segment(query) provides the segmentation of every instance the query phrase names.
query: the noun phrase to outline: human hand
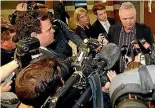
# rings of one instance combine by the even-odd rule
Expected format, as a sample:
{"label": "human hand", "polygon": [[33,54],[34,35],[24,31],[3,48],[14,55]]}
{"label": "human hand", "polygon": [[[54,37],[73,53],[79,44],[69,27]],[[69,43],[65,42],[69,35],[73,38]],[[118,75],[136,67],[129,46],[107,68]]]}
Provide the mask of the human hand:
{"label": "human hand", "polygon": [[127,64],[131,62],[132,60],[132,58],[128,56],[125,55],[125,59],[127,59]]}
{"label": "human hand", "polygon": [[107,75],[110,81],[112,80],[112,78],[116,76],[116,72],[114,71],[108,71]]}
{"label": "human hand", "polygon": [[8,82],[3,82],[0,86],[1,92],[7,92],[11,90],[11,87],[12,81]]}
{"label": "human hand", "polygon": [[136,56],[135,57],[134,62],[140,62],[141,60],[140,61],[141,53],[140,53]]}
{"label": "human hand", "polygon": [[101,43],[103,39],[102,33],[100,33],[98,37],[98,42]]}
{"label": "human hand", "polygon": [[109,88],[110,86],[110,82],[106,82],[105,86],[103,88],[102,86],[102,91],[108,93]]}
{"label": "human hand", "polygon": [[106,37],[102,35],[104,34],[100,33],[98,37],[98,42],[103,46],[107,45],[109,41],[105,38]]}

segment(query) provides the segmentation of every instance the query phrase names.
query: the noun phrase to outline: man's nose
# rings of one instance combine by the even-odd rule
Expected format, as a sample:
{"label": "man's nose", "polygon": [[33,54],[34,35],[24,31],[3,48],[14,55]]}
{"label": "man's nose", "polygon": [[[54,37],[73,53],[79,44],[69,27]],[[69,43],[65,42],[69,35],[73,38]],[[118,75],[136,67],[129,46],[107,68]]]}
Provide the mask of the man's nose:
{"label": "man's nose", "polygon": [[129,19],[126,20],[128,24],[129,23],[132,21]]}

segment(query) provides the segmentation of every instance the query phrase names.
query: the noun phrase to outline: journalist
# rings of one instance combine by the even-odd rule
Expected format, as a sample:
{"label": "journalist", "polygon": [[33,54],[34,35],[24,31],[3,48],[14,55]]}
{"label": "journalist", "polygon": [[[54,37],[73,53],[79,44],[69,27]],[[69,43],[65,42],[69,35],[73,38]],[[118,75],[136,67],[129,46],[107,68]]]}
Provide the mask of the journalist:
{"label": "journalist", "polygon": [[39,61],[37,61],[29,65],[20,72],[16,78],[15,84],[15,88],[16,94],[19,99],[22,103],[19,107],[22,108],[24,105],[27,108],[30,106],[34,108],[40,108],[40,107],[45,101],[48,96],[55,94],[55,93],[63,84],[66,79],[65,77],[69,75],[70,74],[69,71],[72,72],[69,70],[70,66],[70,62],[62,63],[61,61],[61,63],[52,58],[45,56],[41,56]]}

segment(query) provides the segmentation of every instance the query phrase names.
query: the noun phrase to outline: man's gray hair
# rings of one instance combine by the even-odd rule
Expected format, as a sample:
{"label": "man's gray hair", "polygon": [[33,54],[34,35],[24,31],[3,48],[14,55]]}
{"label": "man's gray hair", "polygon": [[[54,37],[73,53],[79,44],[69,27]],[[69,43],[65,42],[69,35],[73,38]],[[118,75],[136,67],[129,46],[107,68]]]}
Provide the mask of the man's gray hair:
{"label": "man's gray hair", "polygon": [[120,16],[120,11],[124,9],[131,9],[131,8],[135,9],[135,13],[136,11],[135,6],[130,2],[125,2],[123,3],[122,3],[121,7],[119,9],[119,14]]}

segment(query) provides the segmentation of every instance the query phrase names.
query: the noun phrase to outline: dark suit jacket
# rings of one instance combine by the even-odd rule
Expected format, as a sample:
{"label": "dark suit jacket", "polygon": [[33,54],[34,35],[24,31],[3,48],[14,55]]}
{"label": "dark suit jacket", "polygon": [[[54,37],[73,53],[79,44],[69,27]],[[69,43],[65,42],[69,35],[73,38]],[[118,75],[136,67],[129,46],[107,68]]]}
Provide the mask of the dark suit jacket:
{"label": "dark suit jacket", "polygon": [[[153,35],[150,28],[144,24],[141,24],[136,22],[136,39],[138,40],[144,38],[151,46],[153,42]],[[109,41],[116,44],[117,46],[119,44],[119,40],[121,28],[122,28],[122,24],[115,24],[117,25],[110,26],[108,36]]]}
{"label": "dark suit jacket", "polygon": [[58,19],[66,23],[66,16],[69,20],[70,17],[66,11],[65,12],[65,8],[62,2],[58,1],[55,1],[54,4],[53,8],[54,12],[55,19]]}
{"label": "dark suit jacket", "polygon": [[[138,40],[144,38],[151,46],[153,42],[153,35],[150,28],[144,24],[136,23],[136,39]],[[119,40],[121,28],[122,28],[122,24],[118,24],[110,26],[109,30],[108,37],[109,42],[115,43],[117,45],[119,44]],[[118,73],[120,73],[120,69],[118,68],[119,66],[119,62],[117,62],[115,66],[112,68]]]}
{"label": "dark suit jacket", "polygon": [[[92,38],[98,38],[98,35],[101,33],[105,34],[106,33],[107,34],[103,26],[102,25],[99,21],[100,20],[96,20],[92,25],[92,29],[94,33],[93,34]],[[108,18],[108,20],[110,24],[110,25],[114,25],[115,23],[115,22],[114,18]]]}
{"label": "dark suit jacket", "polygon": [[77,27],[75,30],[75,33],[83,40],[87,38],[88,38],[92,37],[92,33],[93,34],[91,25],[89,25],[89,29],[85,27],[84,26],[84,30],[82,27],[78,26]]}

